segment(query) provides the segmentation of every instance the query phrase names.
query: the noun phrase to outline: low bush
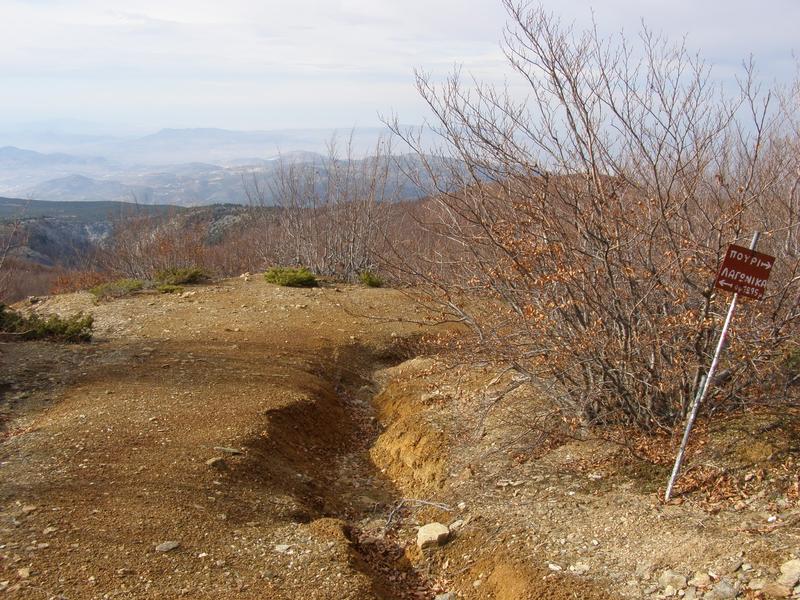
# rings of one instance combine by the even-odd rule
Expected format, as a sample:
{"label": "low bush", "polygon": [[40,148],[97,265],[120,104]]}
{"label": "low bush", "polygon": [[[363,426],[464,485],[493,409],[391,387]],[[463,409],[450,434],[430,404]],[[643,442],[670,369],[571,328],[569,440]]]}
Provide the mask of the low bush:
{"label": "low bush", "polygon": [[42,316],[35,314],[26,317],[13,311],[9,311],[5,305],[0,304],[0,332],[12,334],[22,340],[46,339],[69,342],[86,342],[91,340],[92,335],[93,317],[81,313],[68,317],[60,317],[56,315]]}
{"label": "low bush", "polygon": [[181,293],[184,288],[178,285],[168,284],[159,284],[155,289],[159,292],[164,294],[173,293]]}
{"label": "low bush", "polygon": [[156,273],[156,281],[163,284],[175,286],[185,284],[196,284],[205,282],[210,279],[209,273],[204,269],[197,267],[190,267],[186,268],[170,268],[161,270]]}
{"label": "low bush", "polygon": [[264,275],[267,282],[282,286],[293,287],[318,287],[318,282],[314,274],[304,267],[294,268],[275,267],[268,270]]}
{"label": "low bush", "polygon": [[144,285],[144,281],[137,279],[119,279],[96,286],[88,290],[98,299],[105,299],[122,297],[143,289]]}
{"label": "low bush", "polygon": [[359,278],[362,284],[368,287],[374,288],[378,288],[383,287],[384,281],[381,277],[374,273],[370,271],[364,271],[360,273]]}

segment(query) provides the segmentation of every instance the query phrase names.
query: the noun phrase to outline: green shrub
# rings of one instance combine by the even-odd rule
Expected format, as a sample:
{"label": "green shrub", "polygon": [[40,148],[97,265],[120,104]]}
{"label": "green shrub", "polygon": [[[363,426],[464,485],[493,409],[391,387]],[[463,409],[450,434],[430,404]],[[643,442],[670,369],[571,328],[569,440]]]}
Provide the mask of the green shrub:
{"label": "green shrub", "polygon": [[206,270],[196,267],[190,267],[186,268],[170,268],[161,270],[156,273],[156,279],[159,283],[176,286],[183,284],[196,284],[205,282],[210,279],[210,275]]}
{"label": "green shrub", "polygon": [[7,310],[5,305],[0,304],[0,331],[13,334],[23,340],[46,339],[69,342],[83,342],[90,341],[92,336],[93,316],[80,314],[62,318],[56,315],[42,316],[35,314],[25,317],[15,312]]}
{"label": "green shrub", "polygon": [[101,284],[88,290],[99,299],[117,298],[122,297],[143,289],[144,285],[143,281],[136,279],[120,279],[106,283]]}
{"label": "green shrub", "polygon": [[306,267],[294,268],[275,267],[268,270],[264,275],[267,282],[283,286],[294,287],[317,287],[318,283],[316,277]]}
{"label": "green shrub", "polygon": [[171,293],[181,293],[184,288],[178,285],[168,284],[159,284],[155,289],[159,292],[164,294]]}
{"label": "green shrub", "polygon": [[360,273],[359,278],[362,284],[368,287],[377,288],[383,287],[384,281],[381,277],[374,273],[370,271],[364,271]]}

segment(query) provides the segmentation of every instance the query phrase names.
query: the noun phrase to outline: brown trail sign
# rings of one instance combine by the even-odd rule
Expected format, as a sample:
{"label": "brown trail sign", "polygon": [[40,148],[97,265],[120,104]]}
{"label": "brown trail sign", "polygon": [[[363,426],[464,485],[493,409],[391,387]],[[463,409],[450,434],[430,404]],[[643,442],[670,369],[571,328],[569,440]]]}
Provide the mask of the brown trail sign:
{"label": "brown trail sign", "polygon": [[699,408],[707,393],[720,360],[720,356],[736,306],[739,295],[746,296],[758,300],[762,298],[775,258],[755,251],[760,235],[757,231],[753,236],[750,249],[731,244],[728,248],[714,284],[716,288],[734,293],[719,338],[713,358],[707,374],[701,380],[700,389],[689,414],[683,437],[667,487],[664,500],[669,502],[676,479],[680,470],[691,430],[698,413]]}
{"label": "brown trail sign", "polygon": [[775,258],[771,256],[737,245],[729,245],[715,282],[715,287],[724,291],[730,292],[758,300],[763,297],[766,286]]}

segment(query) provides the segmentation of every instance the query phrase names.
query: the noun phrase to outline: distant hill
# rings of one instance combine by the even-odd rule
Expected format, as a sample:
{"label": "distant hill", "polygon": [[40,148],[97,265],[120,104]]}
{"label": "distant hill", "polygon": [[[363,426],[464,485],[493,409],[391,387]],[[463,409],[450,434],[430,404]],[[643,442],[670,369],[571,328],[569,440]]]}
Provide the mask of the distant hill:
{"label": "distant hill", "polygon": [[84,201],[105,200],[149,203],[152,190],[145,186],[128,185],[112,180],[99,180],[81,175],[69,175],[64,177],[49,180],[33,187],[27,192],[31,197],[55,201]]}
{"label": "distant hill", "polygon": [[76,156],[62,153],[51,153],[47,154],[10,146],[0,147],[0,169],[17,169],[24,168],[28,169],[35,168],[71,167],[82,166],[108,167],[108,163],[104,158]]}
{"label": "distant hill", "polygon": [[113,220],[115,217],[133,212],[156,215],[183,212],[185,208],[168,205],[142,205],[125,202],[106,201],[92,202],[54,202],[0,197],[0,221],[6,221],[18,219],[27,220],[32,219],[49,218],[72,221],[76,223],[87,224]]}

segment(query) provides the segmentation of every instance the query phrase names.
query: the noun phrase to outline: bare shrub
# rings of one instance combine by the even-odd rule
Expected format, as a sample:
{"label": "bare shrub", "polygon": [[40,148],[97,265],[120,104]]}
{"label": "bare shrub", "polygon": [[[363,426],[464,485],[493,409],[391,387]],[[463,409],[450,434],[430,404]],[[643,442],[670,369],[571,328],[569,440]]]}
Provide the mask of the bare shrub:
{"label": "bare shrub", "polygon": [[0,225],[0,300],[8,301],[8,299],[11,295],[9,288],[19,265],[19,261],[16,261],[13,256],[13,251],[24,244],[21,222],[18,219],[11,222]]}
{"label": "bare shrub", "polygon": [[306,266],[317,274],[356,281],[360,272],[376,269],[376,248],[382,241],[386,231],[388,204],[398,198],[400,186],[392,176],[391,149],[386,141],[379,141],[372,156],[359,159],[354,156],[351,141],[347,143],[342,154],[334,138],[328,145],[328,155],[317,164],[282,159],[275,181],[265,184],[255,174],[244,184],[252,206],[262,209],[274,200],[280,210],[262,214],[264,242],[261,246],[265,261],[287,266]]}
{"label": "bare shrub", "polygon": [[100,270],[131,278],[146,279],[155,279],[158,272],[170,269],[186,269],[206,265],[207,246],[204,242],[206,231],[205,223],[184,223],[173,216],[166,217],[137,214],[131,214],[120,218],[115,222],[113,235],[97,254],[97,262]]}
{"label": "bare shrub", "polygon": [[[669,427],[685,415],[707,366],[728,298],[711,289],[715,271],[729,242],[746,245],[754,229],[764,232],[762,249],[778,257],[764,302],[743,307],[736,320],[712,409],[772,397],[770,385],[785,356],[797,353],[800,277],[798,217],[800,182],[798,111],[800,88],[768,89],[759,86],[752,64],[745,64],[736,93],[725,93],[712,84],[709,66],[681,45],[673,45],[645,29],[635,44],[621,36],[605,39],[595,30],[576,32],[542,10],[505,0],[510,20],[502,45],[509,63],[526,84],[529,100],[520,102],[506,90],[464,81],[458,72],[438,86],[424,73],[417,73],[417,88],[432,110],[444,143],[435,155],[439,164],[454,164],[445,177],[433,167],[427,172],[434,185],[426,217],[418,219],[421,229],[438,239],[437,251],[405,262],[410,280],[430,290],[427,298],[445,317],[469,324],[477,336],[475,352],[514,370],[517,381],[533,382],[555,400],[567,420],[578,416],[583,423],[633,423],[645,429]],[[430,165],[429,152],[416,133],[392,127]],[[395,250],[395,257],[410,254],[407,246]]]}

